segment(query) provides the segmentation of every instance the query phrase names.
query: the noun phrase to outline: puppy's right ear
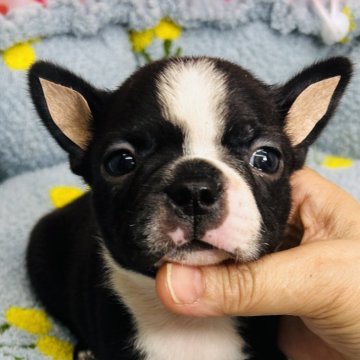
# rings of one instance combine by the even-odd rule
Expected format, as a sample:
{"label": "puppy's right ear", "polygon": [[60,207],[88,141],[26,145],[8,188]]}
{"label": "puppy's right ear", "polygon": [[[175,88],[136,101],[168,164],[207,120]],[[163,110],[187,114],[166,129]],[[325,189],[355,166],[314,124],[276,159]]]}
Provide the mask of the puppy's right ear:
{"label": "puppy's right ear", "polygon": [[37,62],[31,68],[28,75],[31,95],[33,102],[42,121],[55,139],[64,150],[69,153],[72,170],[76,173],[80,173],[80,164],[86,150],[92,138],[94,115],[100,103],[100,92],[87,83],[82,79],[74,74],[53,64],[45,62]]}

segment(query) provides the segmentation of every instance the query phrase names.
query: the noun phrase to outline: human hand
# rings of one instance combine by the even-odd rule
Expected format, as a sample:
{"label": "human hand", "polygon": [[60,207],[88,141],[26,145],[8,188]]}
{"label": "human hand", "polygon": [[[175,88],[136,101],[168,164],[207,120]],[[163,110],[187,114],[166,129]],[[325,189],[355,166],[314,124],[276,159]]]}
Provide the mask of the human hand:
{"label": "human hand", "polygon": [[164,265],[158,273],[156,281],[158,294],[165,305],[175,313],[194,316],[220,316],[291,315],[282,318],[279,337],[279,345],[285,354],[295,360],[344,359],[351,360],[360,359],[360,204],[348,194],[313,171],[308,169],[297,171],[292,179],[293,195],[293,209],[290,222],[293,227],[300,227],[304,230],[300,246],[288,250],[265,256],[255,262],[244,264],[222,265],[196,268],[173,264]]}

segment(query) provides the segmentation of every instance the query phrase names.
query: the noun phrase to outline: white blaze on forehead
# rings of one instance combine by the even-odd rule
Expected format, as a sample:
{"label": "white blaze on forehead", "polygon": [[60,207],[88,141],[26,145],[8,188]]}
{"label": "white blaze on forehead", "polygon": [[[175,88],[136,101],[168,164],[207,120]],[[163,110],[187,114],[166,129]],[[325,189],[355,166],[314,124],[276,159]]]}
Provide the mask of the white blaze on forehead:
{"label": "white blaze on forehead", "polygon": [[225,111],[225,101],[227,92],[225,75],[216,68],[214,63],[208,59],[199,59],[186,62],[173,62],[166,68],[160,76],[157,84],[158,90],[158,97],[162,107],[163,116],[167,120],[180,127],[185,132],[184,155],[211,157],[218,158],[221,150],[219,145],[224,126],[223,119]]}

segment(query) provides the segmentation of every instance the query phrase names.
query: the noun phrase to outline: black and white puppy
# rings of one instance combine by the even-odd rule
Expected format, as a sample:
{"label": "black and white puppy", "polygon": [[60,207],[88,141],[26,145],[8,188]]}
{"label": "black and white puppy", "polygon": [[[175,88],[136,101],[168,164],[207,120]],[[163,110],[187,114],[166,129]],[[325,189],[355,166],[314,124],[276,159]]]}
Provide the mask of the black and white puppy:
{"label": "black and white puppy", "polygon": [[138,70],[117,90],[109,92],[96,89],[72,73],[46,62],[38,62],[30,70],[29,81],[32,98],[41,119],[57,142],[68,152],[72,171],[82,176],[92,189],[88,193],[72,203],[45,216],[33,229],[27,255],[27,265],[32,285],[49,312],[69,327],[79,341],[76,357],[83,359],[90,357],[89,352],[79,350],[91,350],[96,359],[195,360],[283,359],[277,348],[275,330],[263,336],[265,324],[255,330],[246,326],[247,320],[234,318],[187,318],[170,313],[160,303],[155,292],[154,277],[161,263],[170,262],[203,266],[229,261],[248,262],[277,249],[281,241],[291,206],[289,176],[303,165],[308,148],[324,127],[335,109],[350,78],[352,64],[345,58],[333,58],[309,67],[282,86],[266,86],[238,65],[219,59],[200,57],[196,58],[176,58],[155,62]]}

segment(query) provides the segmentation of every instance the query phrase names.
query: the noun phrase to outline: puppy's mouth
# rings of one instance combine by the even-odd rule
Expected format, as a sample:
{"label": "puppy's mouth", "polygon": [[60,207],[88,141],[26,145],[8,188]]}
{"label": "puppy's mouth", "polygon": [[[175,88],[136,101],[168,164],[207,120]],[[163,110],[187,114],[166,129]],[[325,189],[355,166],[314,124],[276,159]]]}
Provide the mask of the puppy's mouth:
{"label": "puppy's mouth", "polygon": [[172,262],[190,266],[207,266],[214,265],[222,263],[226,261],[235,261],[235,255],[229,253],[223,250],[217,248],[211,245],[197,240],[194,240],[191,242],[176,248],[172,250],[160,259],[156,266],[160,266],[166,262]]}

